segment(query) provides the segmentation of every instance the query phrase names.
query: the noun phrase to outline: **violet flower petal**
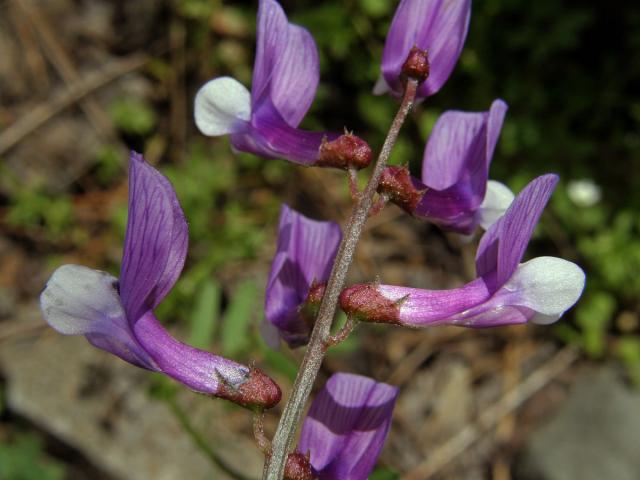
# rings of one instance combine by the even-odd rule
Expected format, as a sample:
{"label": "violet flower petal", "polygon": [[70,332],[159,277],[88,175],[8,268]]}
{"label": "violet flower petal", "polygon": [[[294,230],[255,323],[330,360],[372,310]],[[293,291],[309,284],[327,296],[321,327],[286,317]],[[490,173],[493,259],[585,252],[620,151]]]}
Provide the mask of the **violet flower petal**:
{"label": "violet flower petal", "polygon": [[292,346],[297,346],[306,343],[311,328],[299,315],[298,308],[304,301],[313,282],[327,282],[342,234],[337,223],[317,221],[308,218],[283,204],[281,210],[278,231],[277,250],[273,260],[266,289],[265,310],[266,319],[279,330],[282,338]]}
{"label": "violet flower petal", "polygon": [[339,137],[337,133],[303,131],[296,128],[306,114],[315,96],[319,79],[319,63],[317,47],[309,32],[300,26],[290,24],[280,5],[274,0],[260,0],[257,21],[257,47],[251,95],[243,86],[233,79],[226,77],[211,80],[200,89],[195,100],[195,117],[198,128],[206,135],[214,136],[230,134],[233,149],[269,158],[282,158],[301,165],[313,165],[318,161],[320,148],[324,140],[331,141]]}
{"label": "violet flower petal", "polygon": [[183,213],[171,184],[163,175],[146,163],[141,155],[133,152],[129,163],[129,209],[120,279],[120,293],[127,317],[132,324],[147,311],[155,308],[172,287],[180,274],[185,262],[188,245],[188,227]]}
{"label": "violet flower petal", "polygon": [[153,313],[149,311],[142,316],[135,324],[134,331],[139,343],[154,360],[158,371],[162,372],[184,384],[193,390],[202,393],[214,395],[227,386],[238,388],[249,378],[250,368],[236,362],[190,346],[179,341],[172,337],[157,320]]}
{"label": "violet flower petal", "polygon": [[[387,87],[397,96],[401,95],[403,90],[402,79],[402,67],[412,47],[415,46],[428,52],[430,67],[430,75],[418,88],[417,97],[422,98],[432,95],[438,91],[449,77],[462,50],[468,29],[471,5],[470,0],[402,0],[397,9],[387,36],[382,58],[381,70]],[[378,82],[374,93],[383,93],[382,83]]]}
{"label": "violet flower petal", "polygon": [[[426,191],[415,208],[414,215],[434,222],[443,228],[465,234],[473,233],[483,214],[482,205],[487,192],[488,174],[491,161],[508,106],[501,99],[493,101],[488,112],[474,112],[448,111],[441,115],[433,129],[425,149],[422,168],[422,182],[413,179],[416,189]],[[483,217],[485,226],[489,223],[489,219],[498,219],[509,204],[500,204],[486,205],[494,208],[493,216],[489,213]]]}
{"label": "violet flower petal", "polygon": [[289,24],[287,18],[280,5],[275,0],[261,0],[258,12],[257,29],[257,47],[252,86],[252,105],[255,111],[266,100],[270,100],[287,123],[295,128],[304,117],[313,101],[319,81],[319,61],[317,49],[314,40],[308,31],[300,26]]}
{"label": "violet flower petal", "polygon": [[530,182],[515,199],[505,214],[485,233],[480,242],[476,256],[476,268],[479,276],[485,276],[494,275],[491,288],[496,289],[503,285],[512,276],[523,256],[534,229],[558,181],[558,175],[548,174],[539,177]]}
{"label": "violet flower petal", "polygon": [[506,113],[508,107],[504,101],[497,99],[492,102],[490,109],[486,112],[447,111],[440,116],[433,129],[425,149],[422,167],[422,182],[432,189],[443,190],[462,182],[468,185],[468,189],[474,194],[476,206],[480,204],[485,192],[489,167]]}
{"label": "violet flower petal", "polygon": [[373,469],[382,448],[390,426],[392,413],[398,393],[398,387],[376,382],[369,378],[353,374],[337,373],[332,376],[313,401],[303,425],[298,449],[303,453],[310,452],[312,465],[321,480],[366,480]]}
{"label": "violet flower petal", "polygon": [[318,159],[319,150],[324,139],[330,141],[336,139],[340,135],[324,132],[312,132],[294,128],[287,123],[270,101],[265,101],[254,114],[250,124],[246,125],[243,132],[231,134],[231,143],[236,150],[252,153],[267,158],[282,158],[301,165],[313,165]]}
{"label": "violet flower petal", "polygon": [[118,280],[109,274],[78,265],[63,265],[56,270],[48,281],[39,299],[44,318],[51,327],[64,335],[86,335],[92,344],[117,356],[128,362],[144,368],[156,370],[155,362],[138,342],[131,329],[118,293]]}

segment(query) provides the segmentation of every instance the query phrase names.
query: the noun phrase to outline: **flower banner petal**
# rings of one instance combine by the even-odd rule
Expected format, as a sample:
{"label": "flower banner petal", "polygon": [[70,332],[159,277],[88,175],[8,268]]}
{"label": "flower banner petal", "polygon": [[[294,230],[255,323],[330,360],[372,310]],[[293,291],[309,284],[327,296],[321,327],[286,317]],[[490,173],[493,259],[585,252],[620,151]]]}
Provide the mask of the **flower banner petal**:
{"label": "flower banner petal", "polygon": [[287,17],[279,4],[274,0],[260,0],[257,17],[257,34],[256,53],[253,72],[251,96],[251,103],[254,108],[261,103],[265,97],[270,96],[270,83],[282,48],[286,45],[288,25]]}
{"label": "flower banner petal", "polygon": [[515,199],[505,214],[485,233],[480,242],[476,258],[476,266],[478,275],[483,276],[494,275],[494,288],[499,288],[509,279],[516,269],[523,256],[534,229],[558,181],[557,175],[548,174],[539,177],[530,182]]}
{"label": "flower banner petal", "polygon": [[287,40],[273,73],[271,87],[271,99],[283,118],[293,127],[297,127],[308,111],[315,97],[320,75],[318,54],[316,45],[310,33],[304,28],[294,25],[289,25]]}
{"label": "flower banner petal", "polygon": [[144,161],[142,155],[133,152],[129,163],[129,200],[128,219],[120,278],[120,294],[127,317],[133,323],[147,311],[155,308],[175,283],[184,265],[188,246],[188,229],[185,218],[172,186],[164,176]]}
{"label": "flower banner petal", "polygon": [[265,303],[265,316],[270,323],[278,328],[283,338],[293,346],[305,343],[311,328],[299,315],[298,308],[304,301],[313,282],[323,283],[327,280],[342,236],[340,227],[332,222],[315,221],[306,217],[284,204],[281,209],[278,231],[278,242],[267,285]]}

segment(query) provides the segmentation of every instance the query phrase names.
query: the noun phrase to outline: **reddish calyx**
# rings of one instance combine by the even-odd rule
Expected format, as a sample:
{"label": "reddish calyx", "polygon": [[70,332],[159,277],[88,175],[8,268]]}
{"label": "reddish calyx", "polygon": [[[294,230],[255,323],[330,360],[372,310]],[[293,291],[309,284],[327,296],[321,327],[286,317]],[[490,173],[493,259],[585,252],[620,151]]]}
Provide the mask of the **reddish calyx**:
{"label": "reddish calyx", "polygon": [[430,72],[430,66],[428,58],[428,54],[426,50],[422,50],[415,45],[410,51],[406,61],[405,62],[402,67],[402,72],[406,77],[414,79],[421,83],[425,81],[428,77]]}
{"label": "reddish calyx", "polygon": [[319,151],[319,157],[315,164],[316,166],[327,167],[332,167],[347,170],[353,168],[358,170],[366,167],[370,164],[372,157],[372,151],[367,142],[356,136],[350,133],[346,133],[332,141],[323,141]]}
{"label": "reddish calyx", "polygon": [[413,183],[411,176],[407,167],[395,166],[388,166],[383,172],[377,188],[378,193],[387,197],[391,201],[410,214],[412,215],[424,194],[424,190],[419,190]]}
{"label": "reddish calyx", "polygon": [[357,284],[349,287],[343,290],[340,295],[340,305],[343,311],[348,315],[359,321],[374,323],[400,324],[400,309],[398,303],[388,299],[378,292],[375,284]]}
{"label": "reddish calyx", "polygon": [[261,370],[255,367],[251,367],[247,379],[238,387],[224,383],[221,391],[217,396],[224,398],[237,404],[253,410],[258,409],[269,409],[278,404],[282,396],[281,388],[273,380]]}

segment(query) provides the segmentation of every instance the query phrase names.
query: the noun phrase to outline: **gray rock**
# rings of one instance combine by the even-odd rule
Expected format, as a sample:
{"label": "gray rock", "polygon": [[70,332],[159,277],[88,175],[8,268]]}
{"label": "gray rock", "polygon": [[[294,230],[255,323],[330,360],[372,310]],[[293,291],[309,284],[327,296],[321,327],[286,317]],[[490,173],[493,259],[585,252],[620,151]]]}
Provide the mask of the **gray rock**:
{"label": "gray rock", "polygon": [[[84,453],[91,462],[115,478],[125,480],[174,480],[180,478],[199,480],[211,479],[228,480],[229,476],[213,467],[183,430],[164,402],[153,399],[147,393],[151,374],[90,346],[83,337],[67,337],[48,331],[37,339],[19,339],[3,341],[0,346],[0,369],[7,379],[7,402],[9,408]],[[230,465],[249,478],[258,478],[261,471],[261,455],[248,437],[241,433],[250,426],[249,414],[223,401],[217,401],[186,391],[178,399],[188,412],[192,421],[207,439],[212,448]]]}
{"label": "gray rock", "polygon": [[640,393],[628,389],[612,369],[604,369],[585,372],[579,376],[567,400],[556,417],[533,435],[525,448],[517,470],[517,478],[531,480],[640,480]]}

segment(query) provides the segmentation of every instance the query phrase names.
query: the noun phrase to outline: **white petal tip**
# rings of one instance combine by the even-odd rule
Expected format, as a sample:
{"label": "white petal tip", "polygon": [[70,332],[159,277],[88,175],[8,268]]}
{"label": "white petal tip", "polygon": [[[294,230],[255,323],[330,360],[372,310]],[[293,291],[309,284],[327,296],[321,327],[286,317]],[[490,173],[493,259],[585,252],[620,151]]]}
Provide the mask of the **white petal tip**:
{"label": "white petal tip", "polygon": [[242,123],[250,121],[251,115],[251,97],[248,90],[236,80],[230,77],[219,77],[208,82],[199,90],[195,98],[194,116],[197,127],[204,135],[216,136],[235,133],[242,129]]}
{"label": "white petal tip", "polygon": [[534,310],[537,314],[530,321],[535,323],[546,324],[551,323],[559,318],[579,300],[585,285],[585,274],[579,266],[571,262],[555,257],[538,257],[520,265],[505,287],[520,297],[517,304]]}
{"label": "white petal tip", "polygon": [[504,214],[511,204],[515,197],[513,193],[507,186],[500,182],[492,180],[488,180],[486,193],[483,201],[479,208],[479,223],[486,231]]}
{"label": "white petal tip", "polygon": [[389,85],[387,83],[384,77],[385,76],[380,75],[374,86],[372,93],[375,95],[382,95],[389,91],[390,91]]}
{"label": "white petal tip", "polygon": [[96,323],[112,318],[124,318],[124,312],[116,289],[117,279],[105,272],[100,271],[77,265],[63,265],[53,273],[40,297],[40,305],[45,319],[50,326],[61,333],[71,335],[85,334],[93,331],[93,327]]}

